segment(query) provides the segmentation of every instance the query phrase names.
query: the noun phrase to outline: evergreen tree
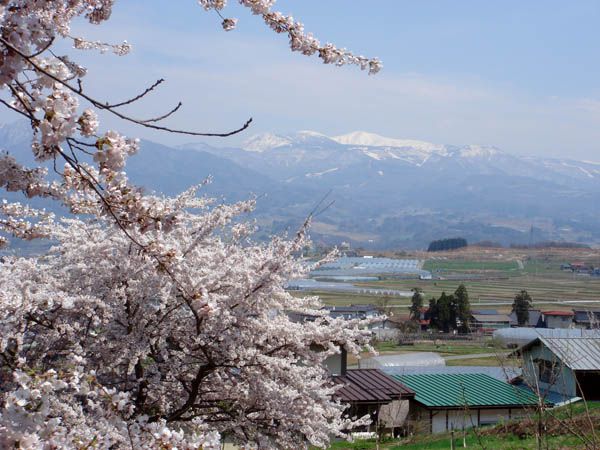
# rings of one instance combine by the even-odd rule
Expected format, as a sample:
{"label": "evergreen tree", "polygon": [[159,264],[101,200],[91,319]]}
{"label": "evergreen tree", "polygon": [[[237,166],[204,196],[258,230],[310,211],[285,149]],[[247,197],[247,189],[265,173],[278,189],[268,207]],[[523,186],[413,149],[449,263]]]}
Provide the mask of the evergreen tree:
{"label": "evergreen tree", "polygon": [[515,296],[512,308],[513,312],[515,312],[517,317],[517,322],[519,326],[523,326],[527,324],[529,319],[529,310],[532,305],[532,299],[526,290],[522,290]]}
{"label": "evergreen tree", "polygon": [[456,290],[454,294],[456,305],[456,317],[460,324],[460,328],[462,332],[466,332],[469,327],[470,313],[471,315],[469,296],[465,285],[461,283]]}
{"label": "evergreen tree", "polygon": [[429,302],[429,309],[426,315],[426,319],[430,319],[430,325],[435,328],[439,328],[438,323],[438,305],[437,300],[433,297],[432,297]]}
{"label": "evergreen tree", "polygon": [[454,298],[452,295],[448,295],[443,291],[440,297],[437,302],[437,324],[438,328],[443,330],[444,332],[448,332],[456,327],[456,314]]}
{"label": "evergreen tree", "polygon": [[412,288],[413,294],[411,299],[410,316],[411,320],[418,321],[421,315],[421,310],[423,306],[423,294],[421,288]]}

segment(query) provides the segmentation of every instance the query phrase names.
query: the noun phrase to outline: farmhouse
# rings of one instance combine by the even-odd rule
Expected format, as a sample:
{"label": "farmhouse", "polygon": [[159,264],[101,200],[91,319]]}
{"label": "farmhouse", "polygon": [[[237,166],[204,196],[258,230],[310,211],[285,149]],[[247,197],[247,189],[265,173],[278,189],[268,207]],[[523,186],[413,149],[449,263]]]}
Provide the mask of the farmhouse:
{"label": "farmhouse", "polygon": [[527,385],[531,387],[539,386],[540,394],[555,393],[566,399],[570,398],[581,397],[587,400],[600,400],[600,390],[598,386],[600,382],[600,334],[592,335],[587,334],[583,337],[539,337],[512,353],[523,358],[523,376]]}
{"label": "farmhouse", "polygon": [[570,311],[543,311],[542,314],[542,320],[546,328],[550,328],[554,329],[561,328],[569,328],[572,326],[574,313]]}
{"label": "farmhouse", "polygon": [[495,310],[472,310],[470,324],[472,330],[486,333],[487,332],[492,332],[497,329],[502,328],[506,328],[510,326],[511,320],[509,316],[505,314],[501,314]]}
{"label": "farmhouse", "polygon": [[463,373],[465,374],[434,374],[398,375],[394,377],[404,385],[416,393],[410,404],[409,423],[414,433],[438,433],[456,429],[462,429],[484,425],[491,425],[503,420],[524,416],[528,410],[537,404],[538,398],[527,390],[516,387],[485,374]]}
{"label": "farmhouse", "polygon": [[328,310],[331,317],[334,318],[342,317],[346,319],[368,319],[376,317],[380,314],[379,313],[376,306],[371,304],[364,305],[358,305],[336,306],[326,306],[322,309]]}

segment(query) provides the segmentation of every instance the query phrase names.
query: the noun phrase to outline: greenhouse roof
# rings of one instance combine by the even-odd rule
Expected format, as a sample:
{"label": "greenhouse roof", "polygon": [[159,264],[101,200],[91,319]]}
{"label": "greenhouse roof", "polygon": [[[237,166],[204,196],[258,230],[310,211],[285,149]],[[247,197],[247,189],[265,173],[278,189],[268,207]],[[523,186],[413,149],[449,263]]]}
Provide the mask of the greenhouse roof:
{"label": "greenhouse roof", "polygon": [[360,361],[360,368],[372,368],[385,369],[394,367],[415,366],[445,366],[445,360],[438,353],[432,352],[412,352],[412,353],[393,355],[385,355],[368,358]]}
{"label": "greenhouse roof", "polygon": [[416,393],[415,401],[432,408],[498,407],[511,407],[536,405],[538,400],[532,393],[484,374],[423,374],[415,375],[393,376],[398,380]]}

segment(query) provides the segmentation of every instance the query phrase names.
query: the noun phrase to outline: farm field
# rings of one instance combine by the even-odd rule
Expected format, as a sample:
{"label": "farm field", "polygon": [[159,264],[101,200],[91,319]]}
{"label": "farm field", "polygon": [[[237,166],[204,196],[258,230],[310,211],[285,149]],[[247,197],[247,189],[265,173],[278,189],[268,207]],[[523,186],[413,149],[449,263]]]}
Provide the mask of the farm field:
{"label": "farm field", "polygon": [[[430,254],[426,253],[411,255],[412,257],[425,259],[423,268],[433,272],[435,280],[382,278],[381,280],[355,283],[358,286],[377,289],[390,289],[409,291],[413,288],[420,288],[424,293],[426,299],[439,296],[442,292],[451,293],[462,283],[467,287],[473,309],[480,303],[482,308],[494,308],[504,311],[508,311],[516,293],[522,289],[527,290],[533,298],[534,306],[543,309],[571,309],[575,307],[600,307],[600,277],[594,277],[561,270],[561,264],[573,261],[581,261],[600,267],[600,250],[586,249],[576,249],[524,250],[504,249],[471,248],[462,251]],[[388,307],[395,308],[401,313],[405,313],[410,302],[410,298],[400,297],[385,297],[377,295],[324,292],[318,294],[327,305],[369,304],[384,304]]]}
{"label": "farm field", "polygon": [[430,259],[425,261],[422,269],[434,272],[439,271],[515,271],[519,269],[519,264],[515,261],[505,261],[483,260],[478,261],[468,260],[452,260]]}

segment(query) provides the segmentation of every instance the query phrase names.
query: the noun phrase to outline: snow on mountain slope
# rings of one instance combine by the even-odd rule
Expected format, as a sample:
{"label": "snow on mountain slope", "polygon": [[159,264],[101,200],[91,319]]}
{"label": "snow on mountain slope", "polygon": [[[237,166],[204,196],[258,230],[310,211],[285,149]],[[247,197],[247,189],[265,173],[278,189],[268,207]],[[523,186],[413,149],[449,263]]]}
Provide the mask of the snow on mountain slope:
{"label": "snow on mountain slope", "polygon": [[444,145],[435,144],[423,141],[414,140],[398,139],[385,137],[372,133],[361,131],[356,131],[344,135],[332,137],[331,139],[341,144],[358,146],[379,147],[394,147],[398,148],[408,147],[427,152],[437,152],[444,153],[446,149]]}
{"label": "snow on mountain slope", "polygon": [[248,151],[257,152],[261,153],[268,150],[279,147],[289,145],[292,143],[292,140],[283,136],[278,135],[271,133],[265,133],[253,136],[248,139],[242,144],[242,148]]}
{"label": "snow on mountain slope", "polygon": [[304,130],[298,132],[284,135],[271,133],[264,133],[252,136],[242,144],[242,149],[249,151],[260,153],[282,147],[291,146],[310,145],[323,146],[336,145],[336,142],[327,136],[318,132],[308,130]]}
{"label": "snow on mountain slope", "polygon": [[503,153],[498,149],[491,146],[469,145],[459,149],[459,156],[466,158],[485,158],[489,159],[497,155]]}

